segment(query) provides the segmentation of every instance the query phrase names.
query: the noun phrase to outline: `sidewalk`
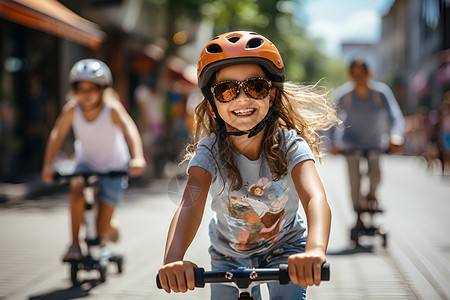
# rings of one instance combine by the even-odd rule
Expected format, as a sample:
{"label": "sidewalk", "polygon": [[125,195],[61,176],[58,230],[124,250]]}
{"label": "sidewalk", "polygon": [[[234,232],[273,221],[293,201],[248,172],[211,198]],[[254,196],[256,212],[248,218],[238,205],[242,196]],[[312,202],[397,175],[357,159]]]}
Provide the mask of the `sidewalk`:
{"label": "sidewalk", "polygon": [[[113,273],[105,283],[89,288],[70,288],[67,267],[60,262],[59,257],[67,245],[67,193],[32,201],[24,201],[20,204],[0,208],[0,226],[9,230],[0,231],[0,299],[10,300],[29,299],[72,299],[70,295],[99,300],[120,299],[153,299],[164,300],[209,299],[209,288],[197,289],[186,294],[168,294],[156,288],[154,281],[155,275],[161,263],[166,235],[170,220],[176,208],[175,201],[183,189],[168,188],[168,182],[161,180],[152,184],[147,188],[130,188],[126,193],[126,199],[117,214],[123,236],[120,247],[126,255],[125,272],[119,276]],[[412,220],[419,220],[424,223],[427,230],[433,230],[431,237],[448,243],[448,230],[437,231],[441,220],[418,205],[426,200],[415,188],[422,189],[425,195],[433,195],[434,199],[448,200],[448,189],[446,185],[440,190],[424,177],[420,177],[421,170],[410,168],[410,162],[399,161],[395,169],[410,173],[414,170],[418,182],[406,182],[396,179],[399,194],[412,194],[401,198],[390,189],[386,182],[380,192],[388,212],[375,221],[382,223],[388,223],[391,229],[387,248],[383,248],[381,239],[371,238],[361,242],[368,247],[353,249],[349,235],[355,217],[348,199],[342,159],[335,158],[325,161],[324,167],[317,164],[333,214],[331,234],[327,257],[331,267],[331,280],[308,290],[308,299],[326,300],[361,299],[365,300],[380,299],[424,299],[428,300],[445,299],[445,287],[442,279],[442,292],[432,294],[433,285],[428,285],[430,296],[423,296],[427,286],[411,278],[412,273],[403,267],[398,254],[406,256],[397,234],[402,234],[402,238],[414,241],[402,227],[410,227],[413,235],[419,221],[412,225],[406,217],[404,201],[409,203],[407,212],[414,213]],[[186,257],[208,270],[209,265],[207,225],[212,213],[208,207],[205,212],[202,224]],[[446,209],[442,202],[437,202],[433,209],[441,210],[444,217]],[[388,171],[385,178],[398,178],[399,174]],[[445,256],[436,256],[444,269],[445,265]],[[262,292],[264,300],[268,300],[267,290],[263,285]],[[428,241],[421,232],[420,238],[430,245],[437,245]],[[396,162],[389,159],[388,164],[392,167]],[[389,196],[400,198],[392,202]],[[421,249],[424,245],[415,245],[415,249]],[[440,276],[448,281],[449,277]],[[425,185],[430,190],[423,190]],[[414,194],[419,199],[413,200]],[[417,215],[423,215],[421,220]]]}
{"label": "sidewalk", "polygon": [[406,157],[384,156],[381,160],[381,167],[383,171],[383,178],[379,191],[379,200],[386,211],[375,219],[377,223],[389,226],[387,247],[383,249],[381,239],[366,239],[367,245],[375,245],[367,251],[351,251],[350,230],[355,221],[355,215],[351,207],[351,201],[347,198],[349,194],[348,190],[347,175],[345,171],[345,161],[343,157],[327,157],[323,166],[316,164],[325,187],[333,215],[332,228],[327,257],[331,266],[331,281],[323,283],[319,288],[312,288],[309,292],[309,299],[407,299],[446,300],[450,299],[450,264],[448,231],[450,227],[448,215],[450,186],[447,178],[433,175],[418,158]]}
{"label": "sidewalk", "polygon": [[331,280],[328,282],[324,282],[318,287],[313,287],[308,290],[308,299],[332,300],[341,299],[371,299],[419,299],[410,286],[407,280],[401,273],[391,257],[389,250],[389,244],[387,249],[382,247],[382,241],[380,237],[366,237],[366,240],[361,239],[365,246],[354,248],[350,240],[350,225],[354,222],[352,216],[336,207],[331,203],[333,212],[332,231],[327,256],[331,271]]}
{"label": "sidewalk", "polygon": [[[332,226],[327,255],[327,259],[330,264],[331,278],[330,282],[324,282],[318,287],[308,288],[308,299],[333,300],[340,299],[344,300],[355,299],[373,300],[378,299],[388,300],[395,299],[419,299],[411,288],[409,283],[401,273],[391,257],[389,246],[392,241],[388,234],[388,246],[383,249],[381,236],[360,238],[361,247],[355,247],[350,239],[350,229],[354,224],[356,216],[351,206],[351,201],[347,199],[346,173],[342,163],[338,158],[327,160],[323,166],[316,164],[326,190],[328,199],[332,212]],[[373,219],[377,225],[384,224],[383,216],[379,216]]]}

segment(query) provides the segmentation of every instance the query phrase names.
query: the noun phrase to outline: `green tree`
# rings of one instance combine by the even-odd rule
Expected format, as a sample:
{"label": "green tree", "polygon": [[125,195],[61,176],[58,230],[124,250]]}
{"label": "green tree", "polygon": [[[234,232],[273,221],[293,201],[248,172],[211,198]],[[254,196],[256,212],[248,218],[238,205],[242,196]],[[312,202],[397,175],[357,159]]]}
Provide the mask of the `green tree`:
{"label": "green tree", "polygon": [[164,66],[167,58],[175,54],[179,46],[172,41],[173,36],[189,22],[194,23],[202,19],[210,20],[214,27],[214,34],[219,34],[230,31],[239,30],[246,30],[255,31],[269,38],[278,48],[282,55],[285,65],[288,80],[312,83],[324,78],[324,83],[333,87],[342,82],[342,75],[346,71],[339,61],[328,58],[319,50],[320,45],[318,41],[308,38],[302,23],[302,11],[301,7],[303,0],[285,0],[281,1],[267,0],[218,0],[214,1],[200,0],[145,0],[154,4],[165,16],[165,33],[163,38],[167,41],[166,55],[160,65]]}

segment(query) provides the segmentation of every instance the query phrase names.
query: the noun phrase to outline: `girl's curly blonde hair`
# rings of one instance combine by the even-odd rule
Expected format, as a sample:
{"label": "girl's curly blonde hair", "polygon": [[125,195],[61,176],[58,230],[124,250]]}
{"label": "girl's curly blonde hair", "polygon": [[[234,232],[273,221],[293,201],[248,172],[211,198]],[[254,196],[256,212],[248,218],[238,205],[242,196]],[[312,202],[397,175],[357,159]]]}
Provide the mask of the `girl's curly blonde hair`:
{"label": "girl's curly blonde hair", "polygon": [[[336,124],[340,123],[335,110],[328,100],[329,93],[325,90],[320,92],[323,88],[319,88],[317,84],[313,85],[302,85],[291,82],[273,82],[272,86],[277,90],[272,108],[273,112],[266,124],[262,145],[262,152],[267,159],[268,165],[273,176],[273,180],[278,180],[288,172],[288,154],[283,152],[283,137],[280,129],[295,130],[309,145],[315,157],[320,159],[323,155],[321,147],[322,139],[318,131],[329,129]],[[207,102],[205,98],[195,109],[194,126],[194,142],[188,146],[184,160],[189,160],[195,155],[197,144],[202,138],[207,137],[214,133],[219,136],[219,127],[215,119],[210,115]],[[218,137],[220,159],[223,167],[228,171],[228,178],[232,183],[233,190],[239,190],[242,186],[242,180],[232,152],[232,146],[229,136],[223,143]]]}

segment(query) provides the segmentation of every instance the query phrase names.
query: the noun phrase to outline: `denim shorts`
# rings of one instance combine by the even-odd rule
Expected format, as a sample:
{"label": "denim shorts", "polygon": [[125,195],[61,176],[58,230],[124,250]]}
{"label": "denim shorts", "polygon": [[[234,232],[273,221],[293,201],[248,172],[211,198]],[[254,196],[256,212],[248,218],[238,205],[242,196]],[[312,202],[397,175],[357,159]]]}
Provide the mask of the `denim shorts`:
{"label": "denim shorts", "polygon": [[[104,201],[115,208],[119,203],[123,196],[125,190],[128,186],[128,181],[127,176],[117,176],[113,177],[105,176],[101,176],[97,182],[98,192],[98,198],[102,201]],[[88,166],[81,164],[76,167],[74,174],[75,173],[84,172],[88,173],[89,172],[93,172]]]}
{"label": "denim shorts", "polygon": [[[287,264],[289,256],[293,254],[304,253],[306,242],[306,238],[295,242],[282,244],[271,252],[246,258],[239,258],[226,256],[218,252],[212,246],[208,249],[211,256],[211,266],[213,271],[236,269],[240,267],[257,268],[276,268],[281,264]],[[291,282],[286,285],[281,285],[277,282],[270,282],[267,284],[271,300],[278,300],[284,299],[295,300],[302,300],[306,299],[306,290],[300,286],[296,285]],[[226,300],[238,298],[238,289],[232,286],[219,284],[211,284],[211,299],[218,300]],[[255,285],[252,289],[252,296],[257,300],[261,300],[260,287]]]}

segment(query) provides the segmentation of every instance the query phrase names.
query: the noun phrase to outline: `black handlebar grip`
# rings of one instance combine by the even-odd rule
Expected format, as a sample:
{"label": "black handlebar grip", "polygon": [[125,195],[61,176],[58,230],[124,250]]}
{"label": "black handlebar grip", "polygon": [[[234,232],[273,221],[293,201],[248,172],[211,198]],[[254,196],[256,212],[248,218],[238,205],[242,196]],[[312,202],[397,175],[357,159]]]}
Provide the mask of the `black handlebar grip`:
{"label": "black handlebar grip", "polygon": [[160,281],[159,274],[157,274],[156,279],[156,284],[158,288],[158,289],[162,289],[162,287]]}
{"label": "black handlebar grip", "polygon": [[205,271],[204,268],[196,268],[195,270],[194,268],[195,286],[196,287],[198,287],[203,288],[205,285],[204,277],[203,275]]}
{"label": "black handlebar grip", "polygon": [[321,281],[329,281],[330,279],[330,265],[328,263],[324,263],[322,266],[321,273]]}
{"label": "black handlebar grip", "polygon": [[[288,265],[286,264],[280,264],[279,267],[279,280],[280,284],[288,284],[290,281],[288,270]],[[321,272],[321,281],[329,281],[330,279],[330,266],[327,262],[322,265]]]}
{"label": "black handlebar grip", "polygon": [[279,280],[280,284],[285,285],[289,283],[290,281],[289,273],[288,272],[288,264],[280,264],[279,267]]}

